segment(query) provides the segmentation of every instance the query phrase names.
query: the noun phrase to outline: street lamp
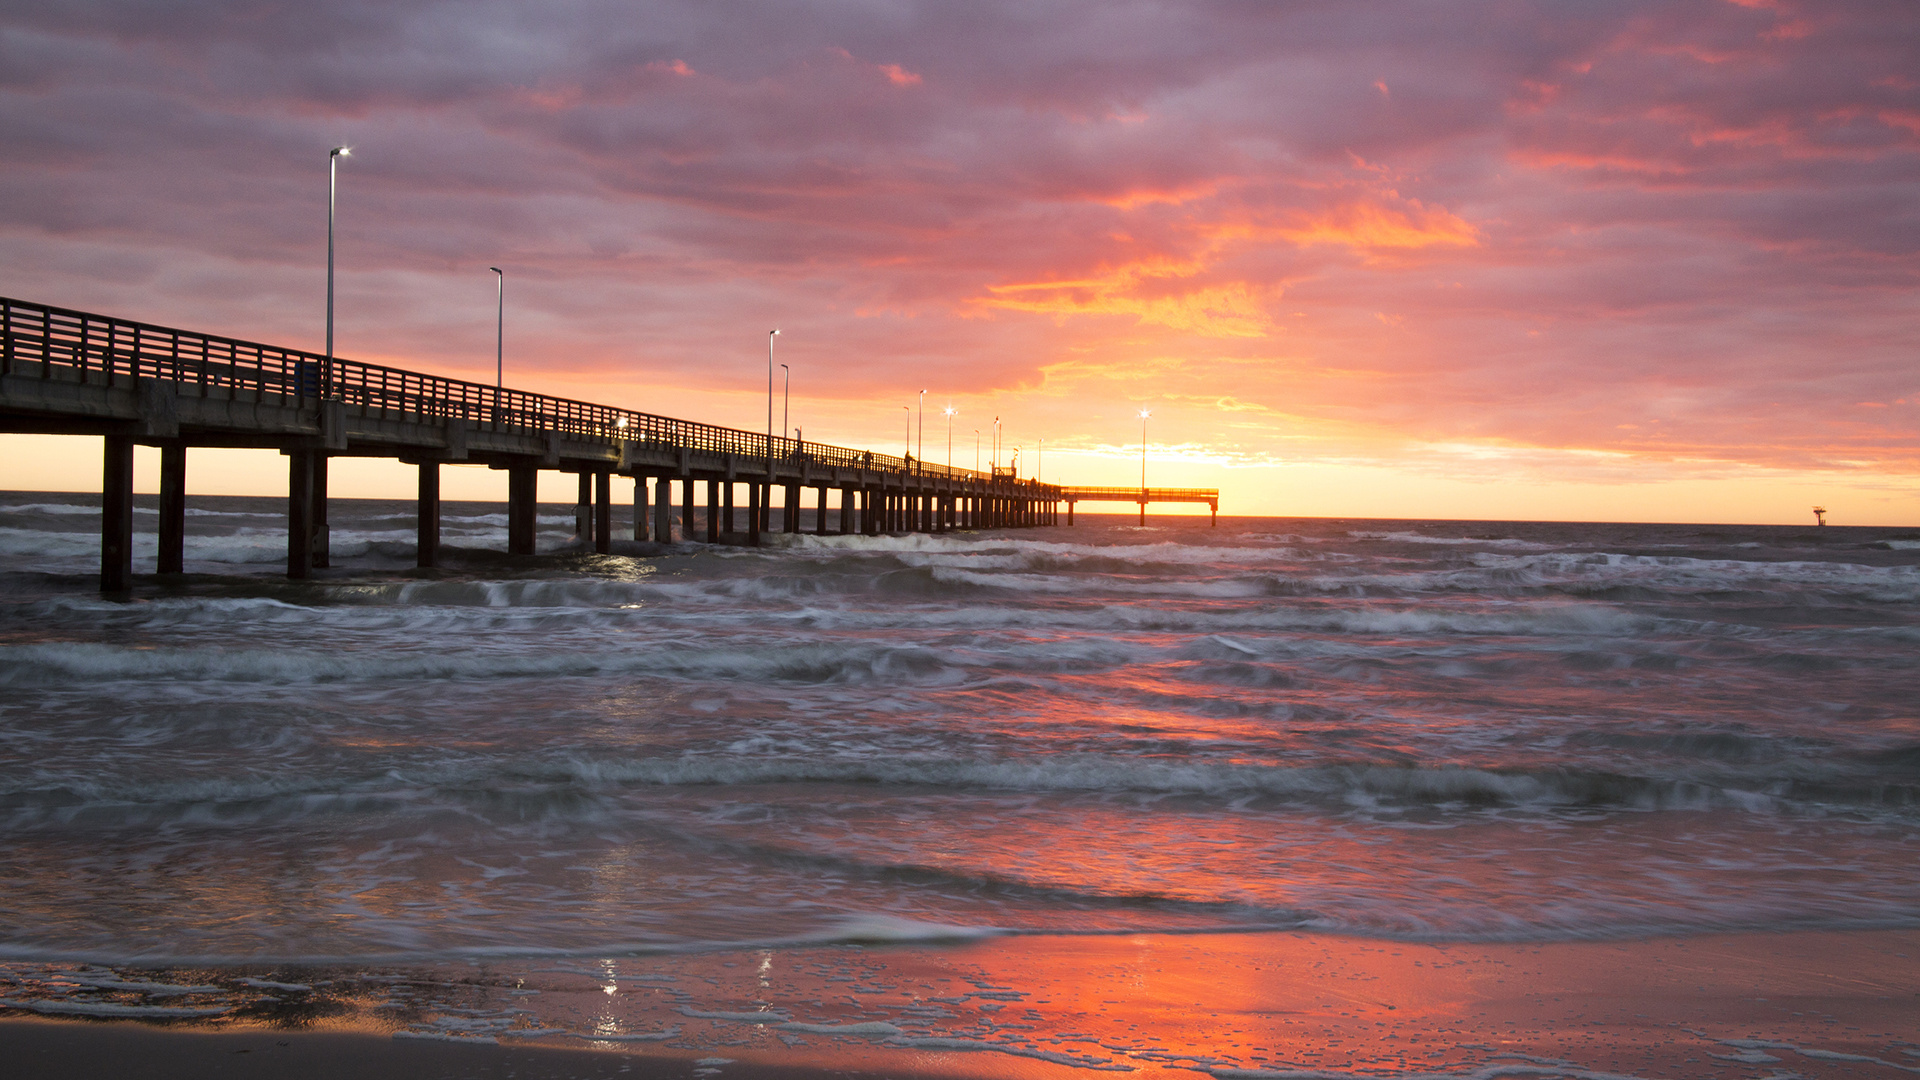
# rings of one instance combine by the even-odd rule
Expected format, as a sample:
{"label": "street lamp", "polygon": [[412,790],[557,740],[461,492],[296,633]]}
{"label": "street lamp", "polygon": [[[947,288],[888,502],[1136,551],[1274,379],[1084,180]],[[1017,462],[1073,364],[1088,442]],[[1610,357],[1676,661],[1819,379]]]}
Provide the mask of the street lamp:
{"label": "street lamp", "polygon": [[910,463],[912,459],[912,406],[901,406],[906,413],[905,422],[906,426],[903,452]]}
{"label": "street lamp", "polygon": [[951,459],[951,421],[953,416],[957,415],[957,411],[950,404],[943,409],[946,419],[947,455],[947,467],[950,473],[952,468]]}
{"label": "street lamp", "polygon": [[919,417],[919,437],[916,449],[918,460],[916,464],[916,471],[924,471],[924,398],[927,391],[923,388],[919,393],[918,399]]}
{"label": "street lamp", "polygon": [[790,370],[787,364],[783,363],[779,365],[782,370],[783,382],[783,412],[782,439],[787,438],[790,430],[789,422],[790,418]]}
{"label": "street lamp", "polygon": [[997,476],[998,465],[997,465],[1001,434],[1001,420],[996,416],[993,422],[992,454],[990,462],[991,467]]}
{"label": "street lamp", "polygon": [[1143,500],[1147,491],[1146,476],[1147,446],[1146,439],[1146,422],[1150,415],[1149,410],[1142,409],[1138,415],[1142,420],[1142,450],[1141,483]]}
{"label": "street lamp", "polygon": [[496,405],[499,393],[503,386],[503,322],[504,300],[504,274],[500,267],[489,267],[497,276],[497,322],[496,345]]}
{"label": "street lamp", "polygon": [[772,385],[774,361],[774,347],[773,338],[782,332],[777,328],[770,331],[768,337],[768,375],[766,431],[767,435],[767,448],[766,455],[771,469],[772,455],[772,426],[771,419]]}
{"label": "street lamp", "polygon": [[334,354],[335,244],[335,210],[337,186],[337,160],[343,156],[350,156],[350,147],[336,146],[329,152],[329,192],[327,270],[326,325],[326,357],[330,362]]}

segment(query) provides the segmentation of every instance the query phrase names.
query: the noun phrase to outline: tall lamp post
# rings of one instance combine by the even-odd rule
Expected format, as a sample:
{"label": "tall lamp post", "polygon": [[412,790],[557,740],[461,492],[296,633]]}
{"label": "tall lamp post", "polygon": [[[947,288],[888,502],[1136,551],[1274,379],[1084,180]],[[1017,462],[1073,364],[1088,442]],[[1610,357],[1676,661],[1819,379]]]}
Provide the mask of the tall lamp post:
{"label": "tall lamp post", "polygon": [[766,454],[770,471],[773,457],[772,444],[772,388],[774,360],[774,338],[782,332],[777,328],[770,331],[768,335],[768,369],[766,425],[767,443]]}
{"label": "tall lamp post", "polygon": [[1146,467],[1147,461],[1146,422],[1150,415],[1149,410],[1143,408],[1139,414],[1142,421],[1142,449],[1141,482],[1140,523],[1144,527],[1147,501]]}
{"label": "tall lamp post", "polygon": [[990,466],[997,475],[998,465],[998,454],[1000,449],[1001,427],[1001,419],[995,416],[992,428],[992,451]]}
{"label": "tall lamp post", "polygon": [[335,215],[337,184],[337,160],[343,156],[350,156],[350,146],[335,146],[329,152],[329,191],[327,269],[326,324],[326,358],[329,362],[326,374],[329,380],[331,375],[330,362],[334,355],[335,259]]}
{"label": "tall lamp post", "polygon": [[950,473],[952,468],[951,457],[951,423],[953,416],[957,415],[957,411],[950,404],[944,408],[944,414],[946,418],[947,466]]}
{"label": "tall lamp post", "polygon": [[779,365],[782,370],[783,387],[782,438],[786,440],[791,429],[789,425],[790,419],[790,367],[783,363]]}
{"label": "tall lamp post", "polygon": [[499,394],[503,387],[503,324],[504,302],[504,271],[498,267],[489,267],[489,270],[497,275],[497,315],[496,338],[496,407]]}
{"label": "tall lamp post", "polygon": [[906,414],[905,421],[904,455],[911,461],[912,457],[912,406],[901,406]]}
{"label": "tall lamp post", "polygon": [[924,471],[924,400],[927,390],[923,389],[918,394],[919,421],[918,426],[919,436],[916,448],[916,471]]}

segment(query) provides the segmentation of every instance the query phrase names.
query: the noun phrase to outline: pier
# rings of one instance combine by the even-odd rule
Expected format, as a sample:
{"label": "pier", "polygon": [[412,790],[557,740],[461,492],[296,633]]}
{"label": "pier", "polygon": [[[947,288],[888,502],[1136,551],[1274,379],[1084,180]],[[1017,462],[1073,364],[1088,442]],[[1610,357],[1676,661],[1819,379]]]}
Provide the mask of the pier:
{"label": "pier", "polygon": [[[873,534],[1055,525],[1060,501],[1058,486],[453,379],[0,297],[0,432],[91,435],[104,439],[101,588],[108,593],[127,591],[131,581],[133,448],[143,444],[161,449],[158,572],[182,571],[187,450],[194,447],[275,448],[288,458],[288,576],[299,580],[328,565],[327,476],[331,457],[370,456],[395,459],[418,467],[418,563],[431,568],[439,550],[439,468],[446,463],[480,463],[507,473],[509,553],[534,554],[536,478],[542,468],[579,475],[577,517],[581,539],[604,554],[615,536],[613,477],[632,480],[631,516],[618,530],[633,540],[759,543],[769,531],[799,532],[803,499],[812,496],[816,533]],[[707,515],[696,515],[696,489],[704,484]]]}
{"label": "pier", "polygon": [[[617,530],[636,541],[760,543],[766,533],[800,531],[803,501],[811,496],[816,534],[873,534],[1058,525],[1060,505],[1095,499],[1130,501],[1153,501],[1204,501],[1217,510],[1217,490],[1072,488],[1019,479],[1002,470],[986,473],[504,388],[0,297],[0,432],[98,436],[103,439],[101,589],[112,594],[129,589],[132,570],[133,447],[160,448],[158,573],[179,573],[183,567],[187,450],[194,447],[276,448],[288,459],[288,576],[299,580],[328,565],[327,480],[331,457],[389,457],[418,468],[418,566],[434,567],[439,551],[439,468],[448,463],[482,464],[507,473],[508,553],[533,555],[537,477],[542,468],[579,476],[576,518],[580,539],[605,554],[615,536],[613,477],[632,481],[631,518]],[[695,513],[702,485],[707,513]]]}
{"label": "pier", "polygon": [[1146,522],[1146,508],[1151,503],[1181,503],[1206,504],[1210,511],[1210,527],[1217,527],[1218,489],[1181,488],[1061,486],[1054,490],[1053,497],[1066,504],[1067,512],[1065,524],[1072,525],[1076,503],[1081,501],[1138,503],[1139,509],[1139,522],[1143,527]]}

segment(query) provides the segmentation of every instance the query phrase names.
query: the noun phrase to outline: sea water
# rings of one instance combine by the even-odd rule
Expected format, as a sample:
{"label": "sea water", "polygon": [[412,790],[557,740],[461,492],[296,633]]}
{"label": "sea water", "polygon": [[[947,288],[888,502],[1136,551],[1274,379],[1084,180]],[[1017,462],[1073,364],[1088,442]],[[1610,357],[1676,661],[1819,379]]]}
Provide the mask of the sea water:
{"label": "sea water", "polygon": [[[543,507],[538,557],[506,558],[503,506],[447,503],[443,569],[414,571],[411,503],[334,500],[331,568],[300,584],[284,580],[284,503],[272,499],[192,498],[183,578],[138,578],[131,601],[98,596],[98,498],[17,492],[0,497],[0,951],[21,986],[32,972],[189,965],[318,965],[369,973],[404,964],[582,962],[605,957],[1012,933],[1094,935],[1292,930],[1400,941],[1549,941],[1708,932],[1920,927],[1920,531],[1893,529],[1270,519],[1093,518],[1073,527],[877,537],[770,535],[764,548],[620,543],[602,557],[572,540],[570,507]],[[151,501],[136,512],[135,574],[153,571]]]}

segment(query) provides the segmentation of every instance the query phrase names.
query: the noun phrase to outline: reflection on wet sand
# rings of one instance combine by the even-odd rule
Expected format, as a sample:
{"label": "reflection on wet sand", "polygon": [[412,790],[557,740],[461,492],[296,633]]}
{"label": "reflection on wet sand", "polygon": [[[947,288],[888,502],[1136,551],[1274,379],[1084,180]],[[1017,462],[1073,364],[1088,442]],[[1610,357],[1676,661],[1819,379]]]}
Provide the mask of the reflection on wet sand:
{"label": "reflection on wet sand", "polygon": [[1397,943],[1298,933],[1006,937],[965,944],[737,951],[459,967],[385,975],[336,972],[132,971],[15,964],[0,970],[8,1007],[45,1016],[114,1016],[203,1030],[265,1026],[286,1031],[363,1031],[410,1041],[583,1048],[691,1064],[720,1058],[759,1065],[984,1077],[1054,1077],[1097,1071],[1226,1076],[1414,1076],[1715,1077],[1762,1066],[1811,1078],[1907,1076],[1920,1067],[1920,1029],[1912,1003],[1920,992],[1920,965],[1886,960],[1920,955],[1920,932],[1709,936],[1683,939],[1509,945]]}

